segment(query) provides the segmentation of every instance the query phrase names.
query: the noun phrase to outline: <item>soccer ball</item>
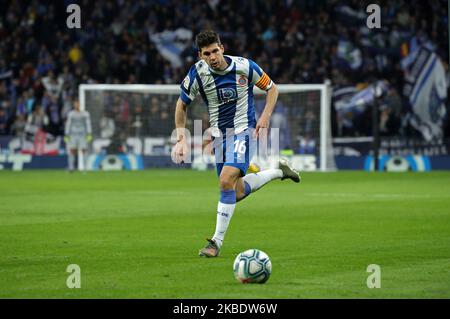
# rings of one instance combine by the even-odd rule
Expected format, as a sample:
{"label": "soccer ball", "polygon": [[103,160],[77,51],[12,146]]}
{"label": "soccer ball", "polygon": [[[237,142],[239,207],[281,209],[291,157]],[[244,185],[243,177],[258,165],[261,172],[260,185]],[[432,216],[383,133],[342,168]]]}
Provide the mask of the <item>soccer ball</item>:
{"label": "soccer ball", "polygon": [[267,254],[257,249],[250,249],[240,253],[236,258],[234,262],[233,268],[234,274],[236,279],[242,283],[265,283],[269,279],[272,269],[272,265],[270,260]]}

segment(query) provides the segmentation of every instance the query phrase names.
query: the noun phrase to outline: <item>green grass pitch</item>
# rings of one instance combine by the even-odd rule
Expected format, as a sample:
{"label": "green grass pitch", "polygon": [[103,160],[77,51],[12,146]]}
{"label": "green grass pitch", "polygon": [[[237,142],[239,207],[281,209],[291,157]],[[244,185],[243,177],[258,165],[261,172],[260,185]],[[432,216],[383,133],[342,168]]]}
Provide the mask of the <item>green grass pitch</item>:
{"label": "green grass pitch", "polygon": [[[238,204],[224,243],[220,258],[206,259],[196,256],[214,230],[219,192],[215,172],[196,172],[189,170],[149,170],[137,172],[90,172],[86,174],[55,171],[0,172],[0,298],[316,298],[450,298],[450,173],[442,172],[422,173],[374,173],[360,172],[304,173],[302,184],[296,184],[289,181],[274,181]],[[236,254],[250,248],[258,248],[269,254],[273,265],[273,275],[265,285],[242,285],[233,278],[232,265]],[[81,269],[81,289],[69,289],[66,285],[68,264],[78,264]],[[381,266],[381,289],[369,289],[366,284],[369,263]]]}

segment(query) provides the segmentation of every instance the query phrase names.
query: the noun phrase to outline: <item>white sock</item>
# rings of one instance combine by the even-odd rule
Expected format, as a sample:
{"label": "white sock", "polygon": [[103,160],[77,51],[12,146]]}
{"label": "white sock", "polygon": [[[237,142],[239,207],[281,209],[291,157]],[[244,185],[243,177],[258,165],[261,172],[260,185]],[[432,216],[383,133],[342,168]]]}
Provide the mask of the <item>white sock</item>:
{"label": "white sock", "polygon": [[[228,191],[222,191],[221,199],[218,203],[216,227],[213,239],[217,244],[220,248],[224,239],[227,230],[231,219],[233,215],[236,204],[236,194],[234,190]],[[224,201],[224,199],[224,192],[226,197]],[[223,201],[228,202],[224,203]]]}
{"label": "white sock", "polygon": [[253,192],[257,190],[272,180],[282,178],[283,174],[281,170],[282,169],[269,169],[256,173],[248,174],[243,177],[244,182],[245,182],[250,186],[251,192]]}

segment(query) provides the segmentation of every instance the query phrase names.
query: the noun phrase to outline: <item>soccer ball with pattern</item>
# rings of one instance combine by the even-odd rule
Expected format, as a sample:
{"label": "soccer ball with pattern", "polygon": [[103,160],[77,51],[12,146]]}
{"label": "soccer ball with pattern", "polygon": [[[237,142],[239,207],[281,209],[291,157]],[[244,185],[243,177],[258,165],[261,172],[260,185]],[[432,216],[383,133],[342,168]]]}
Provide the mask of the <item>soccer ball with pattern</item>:
{"label": "soccer ball with pattern", "polygon": [[267,254],[257,249],[250,249],[238,254],[234,262],[233,269],[235,277],[237,280],[243,283],[265,283],[269,279],[272,269],[272,265],[270,260]]}

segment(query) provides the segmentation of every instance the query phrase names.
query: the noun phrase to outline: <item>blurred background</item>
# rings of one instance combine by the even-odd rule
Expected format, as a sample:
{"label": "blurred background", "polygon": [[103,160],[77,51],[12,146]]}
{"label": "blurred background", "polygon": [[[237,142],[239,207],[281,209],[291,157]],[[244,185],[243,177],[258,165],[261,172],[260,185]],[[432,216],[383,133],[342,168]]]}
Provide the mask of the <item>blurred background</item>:
{"label": "blurred background", "polygon": [[[317,84],[329,81],[332,86],[331,126],[336,155],[369,155],[371,139],[354,139],[372,136],[372,113],[368,103],[353,100],[354,96],[377,83],[383,83],[383,94],[379,102],[379,125],[382,147],[386,154],[404,154],[448,155],[450,133],[447,96],[449,84],[448,20],[447,1],[376,1],[381,9],[381,29],[368,29],[366,7],[373,1],[346,0],[262,1],[258,0],[238,1],[211,0],[203,1],[140,0],[136,1],[111,0],[107,1],[1,1],[0,27],[0,145],[3,150],[27,150],[23,144],[10,142],[27,134],[34,136],[36,129],[45,133],[49,149],[36,155],[56,155],[64,152],[62,137],[65,120],[78,94],[78,85],[93,83],[126,84],[179,84],[197,58],[194,36],[203,29],[214,29],[220,34],[226,54],[243,56],[255,60],[277,84]],[[173,115],[176,97],[155,100],[148,96],[137,101],[117,95],[108,97],[108,105],[98,125],[104,126],[106,133],[123,126],[128,135],[159,137],[169,135],[173,127]],[[419,56],[434,62],[432,76],[437,86],[430,89],[429,103],[424,103],[412,88],[424,69]],[[81,29],[68,29],[66,7],[75,2],[81,7]],[[303,142],[295,136],[285,144],[296,153],[304,153]],[[312,111],[301,113],[305,125],[315,117]],[[32,146],[28,152],[37,153]]]}

